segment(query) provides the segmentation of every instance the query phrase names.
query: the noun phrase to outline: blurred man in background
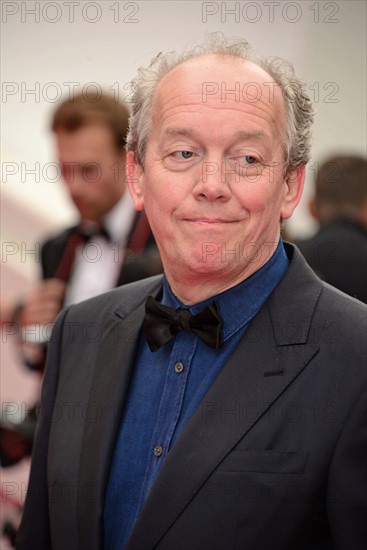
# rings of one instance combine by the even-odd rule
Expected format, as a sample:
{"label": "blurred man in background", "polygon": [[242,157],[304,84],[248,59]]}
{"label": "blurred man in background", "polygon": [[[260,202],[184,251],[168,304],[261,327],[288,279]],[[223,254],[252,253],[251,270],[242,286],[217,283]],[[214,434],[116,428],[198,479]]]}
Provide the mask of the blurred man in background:
{"label": "blurred man in background", "polygon": [[298,242],[297,244],[310,265],[323,280],[367,304],[367,162],[365,158],[349,155],[336,155],[322,163],[316,176],[315,187],[315,195],[310,204],[310,212],[320,225],[318,232],[312,238]]}
{"label": "blurred man in background", "polygon": [[[125,104],[106,94],[91,99],[82,93],[60,104],[53,116],[51,127],[56,139],[56,148],[65,187],[79,214],[79,220],[77,224],[64,230],[44,243],[41,253],[42,280],[16,309],[12,319],[19,327],[34,325],[40,329],[34,342],[20,342],[21,353],[30,369],[43,373],[46,346],[41,337],[46,333],[39,327],[51,325],[62,308],[66,305],[78,302],[109,290],[118,285],[159,273],[162,269],[157,248],[144,212],[136,212],[126,186],[125,165],[125,140],[128,128],[129,110]],[[1,457],[3,466],[10,466],[31,453],[37,411],[33,408],[22,423],[15,426],[1,426]]]}
{"label": "blurred man in background", "polygon": [[116,101],[112,96],[104,95],[91,100],[81,94],[61,104],[53,116],[52,127],[56,140],[57,152],[66,188],[80,216],[79,223],[47,241],[42,248],[42,262],[43,278],[47,280],[33,299],[24,304],[22,315],[24,320],[37,307],[41,323],[44,315],[46,320],[56,317],[62,306],[89,298],[114,287],[162,271],[157,258],[156,249],[145,214],[137,215],[126,186],[125,169],[125,137],[127,132],[129,112],[125,104]]}

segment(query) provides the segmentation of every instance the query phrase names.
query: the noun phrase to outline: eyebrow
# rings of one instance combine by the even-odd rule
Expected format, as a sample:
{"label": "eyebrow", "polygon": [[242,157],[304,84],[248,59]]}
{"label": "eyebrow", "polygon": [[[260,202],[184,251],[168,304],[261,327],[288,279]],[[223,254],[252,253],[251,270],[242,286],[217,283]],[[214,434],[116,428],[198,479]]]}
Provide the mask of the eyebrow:
{"label": "eyebrow", "polygon": [[195,135],[195,131],[191,129],[187,128],[179,127],[168,127],[164,132],[164,134],[175,136],[177,135],[181,136],[185,136],[189,137]]}
{"label": "eyebrow", "polygon": [[[252,139],[261,140],[266,136],[262,131],[252,131],[240,130],[234,133],[234,138],[241,140],[248,140]],[[168,127],[164,132],[164,134],[175,136],[195,137],[196,133],[194,129],[181,127]]]}
{"label": "eyebrow", "polygon": [[251,131],[241,130],[235,133],[235,137],[241,140],[245,140],[254,139],[259,140],[264,139],[265,135],[264,132],[260,131]]}

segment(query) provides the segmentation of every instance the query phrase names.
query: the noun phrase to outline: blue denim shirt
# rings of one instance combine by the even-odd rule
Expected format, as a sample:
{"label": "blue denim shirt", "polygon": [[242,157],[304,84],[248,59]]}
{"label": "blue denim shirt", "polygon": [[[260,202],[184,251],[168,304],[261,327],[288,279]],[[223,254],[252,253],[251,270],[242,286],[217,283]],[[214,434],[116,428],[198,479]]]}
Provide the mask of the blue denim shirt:
{"label": "blue denim shirt", "polygon": [[[281,240],[270,260],[259,270],[236,286],[210,299],[190,307],[190,311],[196,314],[215,299],[219,304],[221,315],[224,321],[224,345],[218,350],[207,347],[194,333],[183,330],[172,340],[155,352],[151,352],[142,332],[139,340],[136,364],[114,452],[104,507],[104,550],[122,550],[126,544],[134,524],[168,453],[221,369],[225,364],[252,319],[282,278],[288,267],[288,260]],[[176,308],[184,306],[172,293],[168,282],[164,277],[162,303]]]}

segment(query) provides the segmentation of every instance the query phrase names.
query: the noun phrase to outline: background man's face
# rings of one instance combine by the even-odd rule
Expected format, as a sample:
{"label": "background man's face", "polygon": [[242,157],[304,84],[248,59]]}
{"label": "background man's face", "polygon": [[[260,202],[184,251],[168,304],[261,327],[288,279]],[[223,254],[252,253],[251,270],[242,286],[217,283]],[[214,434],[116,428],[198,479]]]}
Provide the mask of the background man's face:
{"label": "background man's face", "polygon": [[125,155],[123,151],[118,152],[114,143],[110,130],[102,124],[90,124],[72,132],[61,130],[56,132],[58,155],[65,183],[71,198],[79,212],[82,220],[98,221],[113,207],[123,194],[125,189],[124,174]]}
{"label": "background man's face", "polygon": [[199,281],[206,275],[214,281],[228,280],[228,287],[250,275],[268,260],[279,238],[279,220],[290,216],[300,197],[303,179],[293,177],[289,181],[283,175],[283,157],[282,136],[285,115],[282,95],[269,75],[255,65],[235,59],[206,56],[178,66],[164,77],[158,86],[153,102],[153,130],[148,140],[144,170],[140,170],[140,177],[132,191],[136,206],[145,209],[158,244],[166,273]]}

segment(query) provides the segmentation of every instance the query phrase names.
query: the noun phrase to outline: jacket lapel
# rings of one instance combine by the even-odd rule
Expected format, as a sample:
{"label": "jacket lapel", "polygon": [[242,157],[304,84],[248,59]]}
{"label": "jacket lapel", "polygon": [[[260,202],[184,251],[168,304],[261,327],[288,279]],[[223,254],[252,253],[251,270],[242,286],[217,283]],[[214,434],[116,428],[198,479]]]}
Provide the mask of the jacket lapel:
{"label": "jacket lapel", "polygon": [[161,286],[161,277],[157,278],[140,292],[126,294],[123,304],[111,314],[105,325],[97,358],[88,402],[98,410],[98,416],[96,422],[85,422],[80,462],[81,466],[77,508],[80,531],[81,548],[98,549],[102,547],[102,522],[105,490],[115,442],[134,364],[134,360],[140,329],[144,316],[144,298],[147,293],[157,294]]}
{"label": "jacket lapel", "polygon": [[[186,427],[168,454],[164,465],[141,512],[125,550],[152,550],[209,477],[232,449],[256,423],[281,394],[294,380],[318,352],[318,346],[307,342],[313,313],[321,291],[321,284],[296,252],[292,265],[274,293],[255,318],[234,352],[216,379]],[[254,404],[257,414],[246,415],[234,413],[239,404]],[[288,302],[290,288],[294,288],[292,305]]]}

